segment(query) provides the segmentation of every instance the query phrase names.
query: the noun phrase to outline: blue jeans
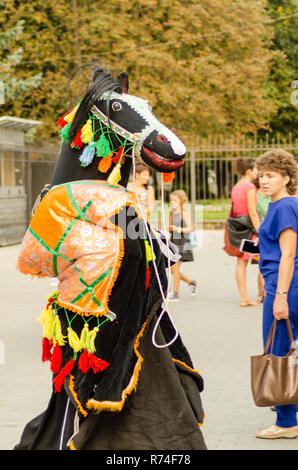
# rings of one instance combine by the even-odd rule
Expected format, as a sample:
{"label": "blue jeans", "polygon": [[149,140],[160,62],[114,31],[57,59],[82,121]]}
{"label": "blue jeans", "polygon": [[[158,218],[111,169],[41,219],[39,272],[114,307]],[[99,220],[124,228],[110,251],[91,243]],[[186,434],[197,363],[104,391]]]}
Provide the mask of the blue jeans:
{"label": "blue jeans", "polygon": [[[275,295],[272,288],[272,284],[265,286],[266,294],[263,305],[263,336],[264,346],[274,319],[273,312],[273,304],[275,299]],[[273,349],[273,354],[280,356],[284,356],[289,352],[290,346],[290,341],[285,320],[279,320],[277,323],[276,332]],[[291,325],[294,339],[298,339],[298,285],[292,285],[288,293],[289,314],[289,318]],[[292,427],[297,425],[296,405],[284,405],[280,406],[276,406],[277,416],[276,425],[283,427]]]}

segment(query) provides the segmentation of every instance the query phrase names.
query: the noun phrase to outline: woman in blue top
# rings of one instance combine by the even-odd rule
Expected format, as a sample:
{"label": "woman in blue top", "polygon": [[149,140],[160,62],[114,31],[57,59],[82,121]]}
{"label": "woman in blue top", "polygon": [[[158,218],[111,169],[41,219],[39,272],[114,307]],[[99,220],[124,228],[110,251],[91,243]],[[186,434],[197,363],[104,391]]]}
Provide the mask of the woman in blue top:
{"label": "woman in blue top", "polygon": [[[282,150],[270,150],[258,158],[256,162],[259,173],[259,181],[263,194],[270,196],[271,200],[268,211],[259,229],[260,270],[265,281],[265,289],[266,293],[263,308],[263,339],[265,343],[274,319],[278,319],[274,344],[273,353],[278,356],[285,356],[290,350],[290,341],[286,326],[285,319],[289,318],[295,341],[298,337],[298,255],[297,244],[298,222],[298,200],[295,196],[297,185],[297,165],[292,155]],[[256,437],[271,439],[283,437],[292,438],[298,436],[298,431],[296,411],[296,405],[276,406],[277,416],[276,424],[265,430],[256,432]]]}

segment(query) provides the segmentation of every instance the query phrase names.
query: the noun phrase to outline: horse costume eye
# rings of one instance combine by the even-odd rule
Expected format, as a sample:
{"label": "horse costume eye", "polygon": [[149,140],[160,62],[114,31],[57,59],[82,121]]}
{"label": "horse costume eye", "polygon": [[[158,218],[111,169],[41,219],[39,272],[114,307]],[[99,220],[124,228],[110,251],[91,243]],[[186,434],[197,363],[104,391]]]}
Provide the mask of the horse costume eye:
{"label": "horse costume eye", "polygon": [[122,104],[120,102],[116,101],[112,103],[112,110],[116,112],[121,111],[122,109]]}

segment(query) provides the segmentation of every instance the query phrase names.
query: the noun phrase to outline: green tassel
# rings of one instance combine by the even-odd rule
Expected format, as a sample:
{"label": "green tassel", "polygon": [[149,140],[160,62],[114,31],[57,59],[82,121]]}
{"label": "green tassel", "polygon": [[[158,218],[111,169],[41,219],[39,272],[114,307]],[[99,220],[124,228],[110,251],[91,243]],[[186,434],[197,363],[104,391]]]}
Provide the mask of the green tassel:
{"label": "green tassel", "polygon": [[67,124],[59,131],[59,133],[61,137],[64,142],[68,142],[69,140],[69,131],[72,123],[71,122]]}
{"label": "green tassel", "polygon": [[100,139],[96,142],[96,146],[97,150],[96,152],[97,156],[102,157],[107,157],[111,152],[111,150],[109,142],[104,135],[103,133],[100,137]]}

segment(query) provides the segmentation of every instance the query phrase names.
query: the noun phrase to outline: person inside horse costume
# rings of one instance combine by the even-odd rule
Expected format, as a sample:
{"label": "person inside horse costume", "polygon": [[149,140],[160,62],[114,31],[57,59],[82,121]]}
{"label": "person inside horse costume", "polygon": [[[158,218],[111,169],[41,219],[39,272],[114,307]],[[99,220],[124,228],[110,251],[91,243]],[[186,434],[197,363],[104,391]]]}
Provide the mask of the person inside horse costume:
{"label": "person inside horse costume", "polygon": [[186,151],[184,144],[154,116],[147,101],[128,93],[128,75],[122,72],[116,79],[101,67],[95,67],[92,83],[84,97],[58,121],[62,142],[58,160],[51,183],[42,194],[22,243],[18,259],[18,268],[22,273],[40,277],[57,278],[57,289],[49,296],[39,319],[43,329],[42,360],[49,361],[53,377],[53,389],[48,408],[26,425],[16,450],[54,450],[58,449],[85,450],[150,450],[207,449],[200,429],[204,416],[200,395],[203,389],[203,379],[193,366],[190,356],[179,335],[173,340],[174,328],[169,316],[162,307],[167,295],[168,282],[166,268],[178,260],[175,250],[146,221],[135,193],[125,189],[136,158],[161,173],[172,173],[182,166]]}

